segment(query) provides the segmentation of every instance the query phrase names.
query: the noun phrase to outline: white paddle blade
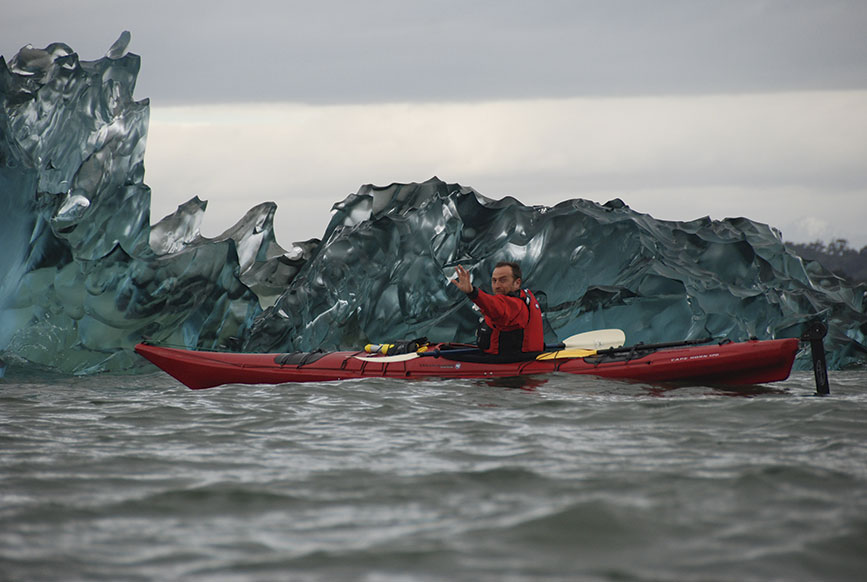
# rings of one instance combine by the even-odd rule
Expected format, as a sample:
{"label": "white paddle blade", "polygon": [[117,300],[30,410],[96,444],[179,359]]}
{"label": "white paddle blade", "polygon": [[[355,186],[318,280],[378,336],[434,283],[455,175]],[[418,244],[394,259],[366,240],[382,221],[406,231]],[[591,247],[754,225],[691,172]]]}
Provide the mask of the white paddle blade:
{"label": "white paddle blade", "polygon": [[355,358],[365,361],[381,363],[399,362],[411,360],[419,357],[418,353],[412,352],[413,353],[400,354],[389,356],[374,355],[368,356],[362,356],[356,355]]}
{"label": "white paddle blade", "polygon": [[576,334],[567,338],[562,342],[566,348],[573,349],[590,349],[599,350],[624,346],[626,338],[625,334],[622,330],[616,329],[603,329]]}

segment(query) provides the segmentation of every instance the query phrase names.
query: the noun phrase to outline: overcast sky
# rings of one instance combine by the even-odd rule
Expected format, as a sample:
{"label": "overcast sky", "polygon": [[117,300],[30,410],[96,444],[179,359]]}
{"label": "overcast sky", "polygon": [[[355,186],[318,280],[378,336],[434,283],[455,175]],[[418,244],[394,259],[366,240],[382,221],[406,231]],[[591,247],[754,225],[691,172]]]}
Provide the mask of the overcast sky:
{"label": "overcast sky", "polygon": [[322,234],[332,205],[363,184],[420,181],[433,177],[473,187],[488,197],[514,196],[526,204],[551,204],[576,196],[603,202],[618,196],[634,209],[662,219],[745,216],[780,227],[786,240],[846,238],[858,248],[867,244],[867,6],[863,0],[747,1],[435,1],[156,1],[132,3],[46,0],[4,6],[0,23],[0,54],[9,59],[26,43],[40,48],[58,40],[69,44],[85,61],[100,58],[124,29],[133,34],[129,49],[143,58],[135,98],[151,98],[151,121],[147,147],[145,182],[152,188],[154,222],[194,195],[210,201],[203,234],[216,235],[260,201],[275,200],[278,241],[284,245]]}

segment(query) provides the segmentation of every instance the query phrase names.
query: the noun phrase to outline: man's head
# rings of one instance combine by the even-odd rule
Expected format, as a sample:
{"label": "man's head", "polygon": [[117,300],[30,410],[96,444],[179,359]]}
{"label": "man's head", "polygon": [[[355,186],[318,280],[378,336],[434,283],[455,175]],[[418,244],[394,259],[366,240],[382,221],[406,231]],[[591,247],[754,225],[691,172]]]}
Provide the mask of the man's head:
{"label": "man's head", "polygon": [[492,289],[494,294],[507,294],[517,291],[521,288],[522,280],[522,274],[520,266],[514,262],[499,262],[495,267],[492,274]]}

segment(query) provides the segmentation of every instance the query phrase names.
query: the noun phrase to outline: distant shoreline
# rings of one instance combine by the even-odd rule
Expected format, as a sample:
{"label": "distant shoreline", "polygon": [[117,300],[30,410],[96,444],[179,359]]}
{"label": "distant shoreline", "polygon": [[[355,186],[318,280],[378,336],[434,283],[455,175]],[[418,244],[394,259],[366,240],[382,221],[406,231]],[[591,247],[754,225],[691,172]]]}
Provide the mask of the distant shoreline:
{"label": "distant shoreline", "polygon": [[813,260],[818,262],[824,267],[838,276],[856,284],[867,282],[867,245],[859,251],[849,247],[847,239],[837,239],[826,244],[818,240],[811,243],[785,243],[786,247],[805,260]]}

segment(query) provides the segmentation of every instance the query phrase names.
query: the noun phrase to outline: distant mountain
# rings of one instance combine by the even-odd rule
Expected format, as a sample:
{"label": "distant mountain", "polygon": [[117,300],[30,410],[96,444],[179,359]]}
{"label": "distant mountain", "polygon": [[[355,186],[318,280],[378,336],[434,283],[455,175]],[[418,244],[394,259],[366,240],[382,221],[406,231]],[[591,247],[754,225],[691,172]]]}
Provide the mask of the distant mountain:
{"label": "distant mountain", "polygon": [[788,248],[804,259],[817,261],[824,267],[839,276],[853,283],[860,283],[867,282],[867,245],[859,251],[849,247],[847,239],[836,239],[826,244],[820,241],[816,241],[809,243],[785,243]]}

